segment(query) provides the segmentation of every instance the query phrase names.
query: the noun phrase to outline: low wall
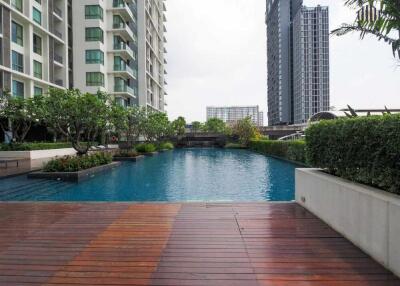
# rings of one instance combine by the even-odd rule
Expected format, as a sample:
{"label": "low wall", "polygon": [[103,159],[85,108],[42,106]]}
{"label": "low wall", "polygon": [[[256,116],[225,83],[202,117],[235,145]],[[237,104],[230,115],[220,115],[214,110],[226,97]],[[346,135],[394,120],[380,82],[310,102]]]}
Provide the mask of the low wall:
{"label": "low wall", "polygon": [[400,277],[400,196],[388,193],[378,189],[358,184],[324,173],[317,169],[296,169],[296,201],[301,205],[316,215],[371,256],[377,261],[396,274]]}
{"label": "low wall", "polygon": [[70,155],[76,155],[76,151],[72,148],[66,148],[64,149],[54,149],[48,150],[26,151],[0,151],[0,158],[15,158],[28,159],[32,160],[49,158],[60,157]]}

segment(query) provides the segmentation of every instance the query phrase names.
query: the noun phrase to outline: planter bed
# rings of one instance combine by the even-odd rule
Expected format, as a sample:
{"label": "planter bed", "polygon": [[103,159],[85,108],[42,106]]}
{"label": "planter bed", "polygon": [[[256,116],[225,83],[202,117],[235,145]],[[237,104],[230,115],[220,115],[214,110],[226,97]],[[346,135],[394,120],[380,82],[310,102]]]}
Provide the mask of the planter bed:
{"label": "planter bed", "polygon": [[143,159],[144,158],[146,157],[143,155],[138,155],[140,156],[132,157],[115,157],[114,156],[113,161],[119,162],[121,161],[136,162]]}
{"label": "planter bed", "polygon": [[140,153],[145,156],[151,156],[149,157],[155,156],[159,154],[160,153],[156,151],[154,152],[144,153]]}
{"label": "planter bed", "polygon": [[0,158],[11,158],[28,159],[30,160],[41,159],[59,157],[65,156],[70,155],[68,156],[76,155],[76,151],[72,148],[64,148],[62,149],[51,149],[45,150],[23,151],[0,151]]}
{"label": "planter bed", "polygon": [[28,174],[28,179],[40,179],[59,180],[78,183],[91,178],[95,174],[101,173],[114,168],[120,165],[120,162],[115,162],[108,164],[99,166],[85,170],[74,172],[35,172]]}
{"label": "planter bed", "polygon": [[326,173],[318,169],[296,169],[296,201],[301,205],[323,220],[333,228],[358,246],[380,263],[398,275],[400,274],[400,196],[371,187],[346,180]]}

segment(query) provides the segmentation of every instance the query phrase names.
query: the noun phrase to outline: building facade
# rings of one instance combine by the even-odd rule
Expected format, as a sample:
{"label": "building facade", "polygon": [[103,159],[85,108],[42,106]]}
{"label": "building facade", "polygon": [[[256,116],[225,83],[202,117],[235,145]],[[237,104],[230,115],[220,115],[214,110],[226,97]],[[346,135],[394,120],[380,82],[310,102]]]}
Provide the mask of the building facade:
{"label": "building facade", "polygon": [[[1,54],[0,63],[0,89],[10,90],[14,96],[30,97],[36,94],[46,93],[49,87],[77,88],[84,92],[95,93],[99,90],[112,94],[122,106],[137,105],[144,106],[155,110],[164,111],[165,79],[165,34],[165,0],[82,0],[78,1],[66,0],[0,0],[0,11],[1,26],[0,35]],[[158,35],[157,41],[148,35]],[[153,64],[141,64],[153,61]],[[148,96],[149,92],[155,96]]]}
{"label": "building facade", "polygon": [[[300,61],[299,58],[302,54],[311,56],[307,50],[309,48],[298,44],[304,36],[302,30],[305,26],[301,24],[302,15],[312,9],[302,6],[303,0],[267,0],[266,22],[267,28],[268,86],[268,125],[272,126],[277,125],[286,125],[299,123],[298,118],[307,118],[303,120],[308,120],[307,116],[295,115],[295,110],[302,112],[298,108],[299,100],[305,96],[305,88],[300,78],[306,77],[298,73],[306,70],[303,64],[309,63],[306,60]],[[322,42],[329,36],[329,32],[322,28],[323,21],[321,21],[321,27],[313,27],[311,29],[320,31],[314,45],[318,40],[318,46],[323,46]],[[328,10],[326,7],[320,8],[322,12],[321,16],[328,16]],[[328,99],[329,97],[329,84],[328,86]],[[323,104],[317,104],[323,108]],[[317,77],[323,74],[318,73]],[[315,24],[310,22],[311,26]],[[328,59],[329,57],[329,48],[328,50]]]}
{"label": "building facade", "polygon": [[256,126],[263,126],[263,113],[259,111],[259,106],[234,106],[230,107],[207,107],[207,120],[212,118],[216,118],[220,119],[229,125],[234,125],[238,121],[245,118],[250,117]]}
{"label": "building facade", "polygon": [[302,7],[295,17],[293,24],[294,43],[293,44],[294,52],[293,63],[293,122],[296,124],[307,123],[312,116],[322,111],[328,111],[330,106],[329,83],[329,12],[328,7],[319,7]]}

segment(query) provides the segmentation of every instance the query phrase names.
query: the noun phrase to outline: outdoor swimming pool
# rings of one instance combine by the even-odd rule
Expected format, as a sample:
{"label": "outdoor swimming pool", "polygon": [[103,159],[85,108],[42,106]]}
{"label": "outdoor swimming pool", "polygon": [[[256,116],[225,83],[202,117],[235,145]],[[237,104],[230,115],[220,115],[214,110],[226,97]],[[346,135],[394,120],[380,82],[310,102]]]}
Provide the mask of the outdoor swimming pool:
{"label": "outdoor swimming pool", "polygon": [[197,202],[201,201],[218,202],[224,201],[228,202],[279,201],[289,201],[294,200],[294,175],[296,166],[289,163],[244,150],[204,149],[185,149],[166,152],[154,157],[148,157],[136,163],[125,163],[111,171],[99,174],[89,180],[77,184],[58,181],[36,180],[28,179],[23,176],[0,180],[0,201],[56,201],[77,202],[81,201],[106,202],[145,202],[149,201],[168,202]]}

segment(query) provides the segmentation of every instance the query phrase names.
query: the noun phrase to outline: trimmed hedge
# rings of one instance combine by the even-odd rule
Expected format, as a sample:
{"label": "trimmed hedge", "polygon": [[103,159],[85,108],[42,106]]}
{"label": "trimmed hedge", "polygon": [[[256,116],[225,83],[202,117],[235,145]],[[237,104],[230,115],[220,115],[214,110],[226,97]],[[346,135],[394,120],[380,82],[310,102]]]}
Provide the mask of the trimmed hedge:
{"label": "trimmed hedge", "polygon": [[94,154],[81,156],[71,157],[73,156],[68,156],[61,158],[54,159],[50,161],[44,166],[43,171],[46,172],[75,172],[88,169],[99,166],[110,164],[112,161],[112,155],[107,153],[96,153]]}
{"label": "trimmed hedge", "polygon": [[288,160],[301,163],[306,164],[306,160],[305,143],[303,140],[293,141],[286,141],[264,140],[251,140],[249,144],[249,149],[261,153],[265,155],[269,155],[279,157]]}
{"label": "trimmed hedge", "polygon": [[59,149],[68,148],[72,148],[72,147],[71,143],[61,142],[59,143],[22,143],[4,144],[0,144],[0,151],[26,151],[45,150]]}
{"label": "trimmed hedge", "polygon": [[321,168],[334,175],[357,182],[377,187],[390,192],[400,194],[400,115],[386,115],[382,116],[361,117],[349,119],[342,119],[330,121],[323,121],[317,124],[310,126],[306,131],[307,153],[308,160],[313,166]]}
{"label": "trimmed hedge", "polygon": [[161,151],[164,150],[172,150],[174,149],[174,145],[170,142],[163,142],[159,144],[158,143],[157,150]]}
{"label": "trimmed hedge", "polygon": [[135,147],[136,151],[140,153],[151,153],[157,151],[157,149],[155,145],[151,143],[143,143],[145,144],[140,144]]}

